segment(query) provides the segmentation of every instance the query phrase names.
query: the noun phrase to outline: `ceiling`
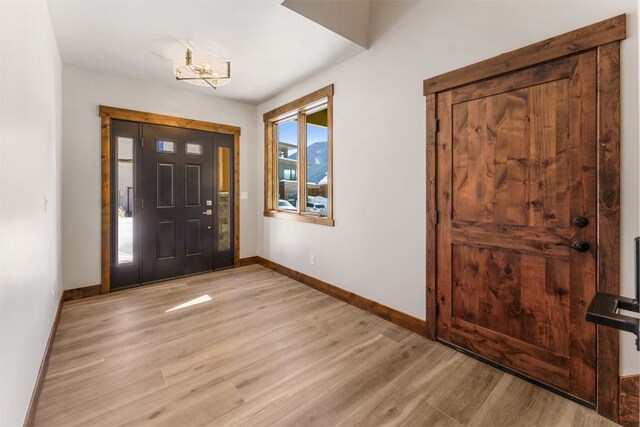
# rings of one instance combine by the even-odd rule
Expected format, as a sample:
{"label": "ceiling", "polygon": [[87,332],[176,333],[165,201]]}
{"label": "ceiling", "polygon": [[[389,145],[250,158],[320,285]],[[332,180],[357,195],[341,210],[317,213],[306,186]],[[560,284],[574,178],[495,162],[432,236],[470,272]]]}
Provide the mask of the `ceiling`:
{"label": "ceiling", "polygon": [[[221,97],[257,104],[312,76],[362,52],[362,47],[281,5],[282,0],[238,0],[162,1],[48,0],[55,33],[63,62],[105,72],[153,82]],[[232,61],[232,80],[229,85],[213,90],[176,81],[172,71],[173,61],[182,59],[187,46],[200,53]]]}

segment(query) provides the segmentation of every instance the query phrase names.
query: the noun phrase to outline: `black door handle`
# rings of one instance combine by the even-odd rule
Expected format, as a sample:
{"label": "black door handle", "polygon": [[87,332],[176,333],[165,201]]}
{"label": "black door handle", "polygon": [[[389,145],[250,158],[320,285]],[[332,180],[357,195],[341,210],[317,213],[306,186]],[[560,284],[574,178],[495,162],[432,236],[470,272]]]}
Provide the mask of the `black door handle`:
{"label": "black door handle", "polygon": [[567,243],[557,243],[556,246],[566,246],[571,248],[579,252],[585,252],[589,250],[590,246],[587,242],[579,240],[577,240],[569,244]]}

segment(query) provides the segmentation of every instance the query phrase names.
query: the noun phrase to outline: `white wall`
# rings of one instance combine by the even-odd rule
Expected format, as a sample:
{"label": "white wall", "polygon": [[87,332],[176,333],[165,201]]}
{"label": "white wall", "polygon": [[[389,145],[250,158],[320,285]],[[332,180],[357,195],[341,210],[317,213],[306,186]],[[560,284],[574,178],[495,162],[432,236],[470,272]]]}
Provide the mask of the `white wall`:
{"label": "white wall", "polygon": [[[263,140],[262,113],[331,83],[335,84],[334,113],[334,186],[335,228],[258,216],[258,254],[269,259],[420,318],[425,318],[425,105],[421,87],[424,79],[623,13],[628,13],[628,38],[622,44],[622,287],[624,294],[633,295],[633,237],[639,234],[638,115],[638,46],[637,7],[635,1],[439,1],[417,2],[372,2],[371,48],[358,56],[258,106],[258,137]],[[638,358],[632,336],[625,333],[622,344],[622,373],[638,372]],[[316,266],[309,265],[309,254],[316,254]],[[257,209],[262,211],[263,199],[260,192]],[[261,149],[257,164],[262,165],[263,153]],[[262,177],[258,175],[258,189],[262,184]]]}
{"label": "white wall", "polygon": [[[59,241],[61,106],[61,63],[49,16],[47,4],[43,1],[17,2],[0,1],[1,28],[0,73],[1,77],[0,110],[0,426],[21,426],[25,416],[61,293],[59,274]],[[49,200],[45,213],[45,197]]]}
{"label": "white wall", "polygon": [[248,200],[240,201],[240,257],[256,255],[256,196],[257,192],[256,135],[256,107],[245,103],[216,98],[215,94],[207,95],[189,91],[179,90],[142,81],[101,73],[71,65],[63,64],[63,132],[62,155],[63,166],[62,181],[62,222],[63,284],[65,289],[69,289],[100,284],[100,209],[100,119],[98,115],[98,106],[103,105],[188,118],[237,126],[241,127],[240,146],[240,190],[248,193]]}

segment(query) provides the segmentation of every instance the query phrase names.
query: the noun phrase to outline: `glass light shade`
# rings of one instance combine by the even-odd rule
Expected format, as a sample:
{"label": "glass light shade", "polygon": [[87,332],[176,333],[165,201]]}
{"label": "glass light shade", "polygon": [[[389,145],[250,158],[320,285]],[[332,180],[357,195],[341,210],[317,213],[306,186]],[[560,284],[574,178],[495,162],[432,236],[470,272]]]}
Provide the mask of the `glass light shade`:
{"label": "glass light shade", "polygon": [[186,60],[179,63],[174,63],[174,73],[177,79],[198,86],[220,87],[230,83],[230,63],[225,61],[197,54],[187,51]]}

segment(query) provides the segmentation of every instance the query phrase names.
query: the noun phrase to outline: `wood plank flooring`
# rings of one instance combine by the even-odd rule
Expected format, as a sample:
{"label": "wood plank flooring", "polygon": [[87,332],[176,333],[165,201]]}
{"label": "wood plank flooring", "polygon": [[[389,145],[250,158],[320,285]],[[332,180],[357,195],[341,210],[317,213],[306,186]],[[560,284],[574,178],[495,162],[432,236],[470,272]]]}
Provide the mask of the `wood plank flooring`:
{"label": "wood plank flooring", "polygon": [[103,426],[148,425],[185,426],[205,425],[236,426],[368,426],[391,425],[494,426],[615,425],[588,409],[369,314],[265,268],[253,265],[65,303],[36,415],[36,426]]}

